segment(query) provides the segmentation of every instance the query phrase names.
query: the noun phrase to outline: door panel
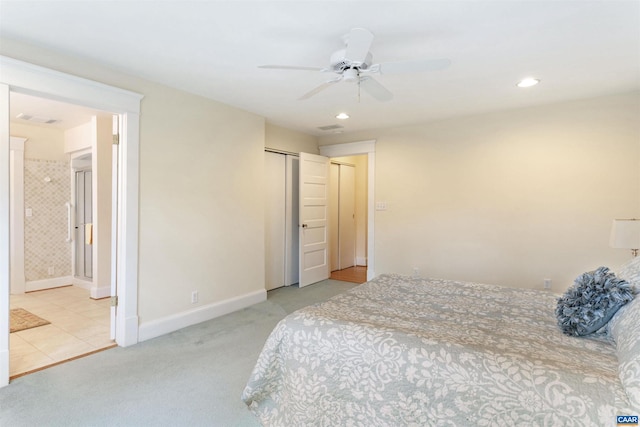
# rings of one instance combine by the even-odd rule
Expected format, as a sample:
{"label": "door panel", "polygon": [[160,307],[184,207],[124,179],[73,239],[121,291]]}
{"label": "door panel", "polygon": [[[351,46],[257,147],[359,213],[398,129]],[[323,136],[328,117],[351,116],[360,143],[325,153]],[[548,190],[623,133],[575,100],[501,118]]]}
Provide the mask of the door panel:
{"label": "door panel", "polygon": [[75,172],[76,209],[75,216],[76,220],[75,229],[76,233],[75,248],[75,269],[74,276],[82,279],[92,279],[93,273],[93,249],[92,244],[93,240],[92,207],[92,172],[89,170],[80,170]]}
{"label": "door panel", "polygon": [[330,199],[329,204],[330,228],[329,232],[330,240],[330,271],[332,272],[340,269],[339,258],[339,237],[338,233],[339,229],[339,181],[340,165],[331,162],[330,167]]}
{"label": "door panel", "polygon": [[286,159],[287,164],[286,173],[287,177],[286,182],[286,241],[285,279],[285,287],[299,282],[299,183],[299,158],[287,154]]}
{"label": "door panel", "polygon": [[299,185],[300,195],[299,199],[300,209],[300,275],[299,287],[302,287],[328,278],[330,274],[328,260],[328,211],[329,161],[328,157],[304,153],[300,153]]}
{"label": "door panel", "polygon": [[265,152],[265,269],[265,286],[266,290],[274,289],[285,285],[285,206],[286,190],[285,186],[286,176],[286,159],[284,155],[269,152]]}
{"label": "door panel", "polygon": [[355,205],[355,167],[347,165],[340,165],[339,183],[339,269],[344,269],[355,265],[356,245]]}

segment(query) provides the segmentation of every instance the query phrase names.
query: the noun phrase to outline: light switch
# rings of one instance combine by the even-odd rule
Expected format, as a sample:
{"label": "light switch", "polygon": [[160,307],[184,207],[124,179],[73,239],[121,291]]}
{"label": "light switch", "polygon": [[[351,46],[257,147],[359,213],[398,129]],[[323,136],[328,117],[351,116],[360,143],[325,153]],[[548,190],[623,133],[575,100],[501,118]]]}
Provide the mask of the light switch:
{"label": "light switch", "polygon": [[31,208],[26,208],[25,212],[25,216],[28,217],[32,217],[33,213]]}
{"label": "light switch", "polygon": [[377,211],[385,211],[387,208],[386,202],[376,202],[376,203],[375,207]]}

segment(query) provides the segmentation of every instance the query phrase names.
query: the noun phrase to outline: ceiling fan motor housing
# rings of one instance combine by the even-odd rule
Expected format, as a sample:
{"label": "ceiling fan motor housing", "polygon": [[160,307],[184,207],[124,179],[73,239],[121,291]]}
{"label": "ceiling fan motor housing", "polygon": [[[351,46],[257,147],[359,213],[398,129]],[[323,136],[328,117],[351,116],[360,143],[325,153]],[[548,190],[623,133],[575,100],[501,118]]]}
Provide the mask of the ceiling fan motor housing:
{"label": "ceiling fan motor housing", "polygon": [[333,53],[330,59],[330,69],[336,73],[341,74],[348,69],[367,70],[372,63],[372,54],[368,52],[364,62],[355,62],[345,57],[346,49],[342,49]]}

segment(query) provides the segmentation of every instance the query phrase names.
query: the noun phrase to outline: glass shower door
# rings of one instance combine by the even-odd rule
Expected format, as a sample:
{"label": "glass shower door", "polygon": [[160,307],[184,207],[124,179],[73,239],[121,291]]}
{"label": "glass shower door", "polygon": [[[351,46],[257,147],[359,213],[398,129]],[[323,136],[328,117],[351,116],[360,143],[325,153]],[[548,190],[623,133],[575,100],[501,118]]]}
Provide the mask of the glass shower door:
{"label": "glass shower door", "polygon": [[77,170],[75,174],[76,208],[75,216],[76,220],[75,228],[76,232],[75,261],[75,270],[74,275],[81,279],[92,279],[93,274],[92,270],[93,264],[92,250],[93,240],[92,205],[92,170]]}

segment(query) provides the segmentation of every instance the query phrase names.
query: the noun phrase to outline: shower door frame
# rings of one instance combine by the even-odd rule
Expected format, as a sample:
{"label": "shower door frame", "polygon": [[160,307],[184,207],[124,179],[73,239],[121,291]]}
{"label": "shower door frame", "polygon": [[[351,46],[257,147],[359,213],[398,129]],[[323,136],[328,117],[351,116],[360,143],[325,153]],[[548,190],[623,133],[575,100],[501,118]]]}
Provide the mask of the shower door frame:
{"label": "shower door frame", "polygon": [[[82,173],[85,178],[82,188],[86,191],[87,186],[86,179],[86,174],[91,172],[91,183],[93,180],[93,172],[91,167],[84,167],[80,168],[73,168],[73,174],[74,176],[73,183],[74,219],[74,227],[73,264],[73,273],[74,281],[79,280],[89,282],[93,282],[93,266],[94,258],[92,242],[87,249],[86,236],[86,210],[88,205],[91,215],[91,224],[93,224],[93,185],[90,183],[89,187],[91,194],[88,204],[85,197],[82,198],[82,210],[85,215],[83,215],[84,219],[80,223],[79,212],[81,204],[79,195],[78,174]],[[85,266],[84,271],[86,274],[86,259],[88,255],[90,257],[91,269],[91,276],[84,275],[79,274],[80,265],[79,267],[80,260]]]}

